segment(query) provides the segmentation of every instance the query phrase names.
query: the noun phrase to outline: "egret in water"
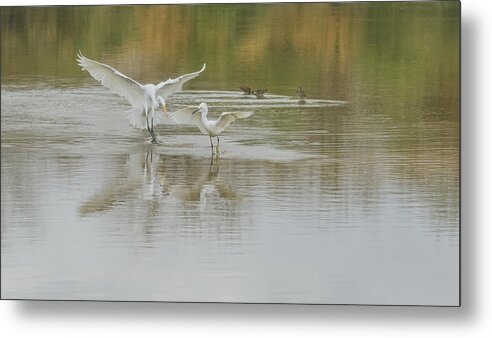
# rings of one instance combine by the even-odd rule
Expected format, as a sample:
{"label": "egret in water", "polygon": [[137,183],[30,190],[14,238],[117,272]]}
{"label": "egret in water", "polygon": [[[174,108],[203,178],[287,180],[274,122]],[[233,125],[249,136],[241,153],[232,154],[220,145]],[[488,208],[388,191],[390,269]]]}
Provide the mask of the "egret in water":
{"label": "egret in water", "polygon": [[257,98],[264,98],[264,94],[269,90],[266,89],[257,89],[252,92],[253,95],[256,95]]}
{"label": "egret in water", "polygon": [[218,154],[218,148],[220,140],[218,135],[222,132],[233,122],[237,119],[242,119],[247,118],[253,115],[253,112],[226,112],[222,113],[218,120],[213,121],[207,118],[208,111],[208,107],[206,103],[202,103],[197,107],[187,107],[174,112],[169,112],[168,114],[171,119],[177,123],[182,124],[195,124],[204,135],[209,135],[212,152],[214,147],[212,137],[217,137],[217,156]]}
{"label": "egret in water", "polygon": [[165,101],[169,95],[182,90],[183,85],[188,81],[197,77],[205,70],[207,64],[204,64],[201,70],[193,73],[183,75],[177,78],[164,81],[156,85],[150,84],[143,85],[123,74],[111,66],[95,61],[85,57],[79,51],[77,60],[82,69],[88,71],[90,75],[104,86],[119,95],[123,97],[130,103],[132,107],[129,111],[127,117],[131,125],[139,129],[147,129],[152,139],[152,143],[157,143],[157,139],[154,130],[154,126],[163,122],[163,115],[157,111],[161,104],[166,110]]}

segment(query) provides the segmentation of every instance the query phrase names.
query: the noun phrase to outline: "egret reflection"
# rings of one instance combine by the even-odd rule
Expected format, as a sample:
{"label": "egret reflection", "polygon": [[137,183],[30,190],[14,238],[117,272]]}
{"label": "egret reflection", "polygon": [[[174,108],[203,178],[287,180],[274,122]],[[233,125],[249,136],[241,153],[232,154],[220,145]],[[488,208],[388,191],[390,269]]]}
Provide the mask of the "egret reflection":
{"label": "egret reflection", "polygon": [[173,194],[180,200],[184,202],[200,202],[200,210],[205,210],[208,201],[212,199],[229,200],[237,200],[239,197],[230,183],[223,178],[219,176],[220,159],[212,155],[208,171],[199,176],[195,183],[189,186],[178,186],[173,190]]}
{"label": "egret reflection", "polygon": [[79,215],[84,216],[105,211],[136,197],[138,195],[137,191],[145,191],[147,196],[150,191],[152,195],[160,190],[155,188],[157,173],[157,167],[159,160],[159,154],[153,152],[153,145],[147,144],[141,144],[131,150],[121,171],[114,173],[115,178],[104,184],[102,188],[95,193],[86,200],[82,202],[79,208]]}
{"label": "egret reflection", "polygon": [[158,152],[156,146],[151,144],[145,144],[133,148],[129,153],[121,171],[114,173],[115,178],[103,184],[101,188],[81,203],[79,207],[79,216],[85,216],[106,211],[120,205],[127,204],[136,200],[144,200],[147,206],[152,206],[152,210],[171,206],[175,202],[188,204],[196,202],[200,210],[204,211],[211,200],[228,201],[238,200],[239,198],[232,185],[224,178],[219,176],[220,160],[212,156],[205,166],[197,165],[197,161],[204,160],[186,157],[167,156]]}

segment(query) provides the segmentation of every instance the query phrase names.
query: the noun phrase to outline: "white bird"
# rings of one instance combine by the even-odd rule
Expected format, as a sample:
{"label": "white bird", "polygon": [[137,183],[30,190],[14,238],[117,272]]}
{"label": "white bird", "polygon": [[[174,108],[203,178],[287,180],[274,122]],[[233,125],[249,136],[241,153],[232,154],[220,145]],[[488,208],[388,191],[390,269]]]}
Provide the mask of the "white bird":
{"label": "white bird", "polygon": [[163,122],[163,116],[156,111],[162,103],[165,110],[165,100],[169,95],[182,90],[183,85],[188,81],[197,77],[205,70],[207,64],[204,64],[201,70],[193,73],[183,75],[174,79],[171,78],[156,85],[150,84],[143,85],[123,74],[111,66],[92,60],[82,55],[79,51],[77,60],[82,69],[88,71],[93,78],[99,81],[102,85],[126,99],[132,106],[127,116],[130,124],[136,128],[143,129],[147,129],[152,138],[152,143],[156,143],[157,141],[154,131],[154,126]]}
{"label": "white bird", "polygon": [[[217,137],[217,155],[218,153],[218,148],[220,140],[218,135],[222,132],[233,122],[237,119],[243,119],[252,116],[255,112],[226,112],[222,113],[218,120],[208,120],[207,116],[208,112],[208,107],[206,103],[202,103],[197,107],[187,107],[174,112],[169,112],[168,115],[172,120],[179,124],[195,124],[204,135],[209,135],[212,152],[213,153],[213,147],[212,137]],[[200,112],[200,115],[195,113]]]}

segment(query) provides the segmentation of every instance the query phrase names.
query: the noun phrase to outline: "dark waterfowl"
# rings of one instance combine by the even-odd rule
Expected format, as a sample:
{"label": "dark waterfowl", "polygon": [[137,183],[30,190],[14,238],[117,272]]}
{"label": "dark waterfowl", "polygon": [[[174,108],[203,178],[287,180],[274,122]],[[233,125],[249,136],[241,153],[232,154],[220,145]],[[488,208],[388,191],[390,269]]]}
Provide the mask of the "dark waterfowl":
{"label": "dark waterfowl", "polygon": [[269,90],[266,89],[257,89],[251,93],[256,96],[258,98],[264,98],[264,94]]}
{"label": "dark waterfowl", "polygon": [[243,93],[247,95],[251,95],[252,93],[252,89],[249,87],[244,87],[240,86],[239,88],[243,91]]}
{"label": "dark waterfowl", "polygon": [[300,101],[304,101],[307,97],[306,93],[305,92],[302,88],[303,87],[299,87],[296,92],[300,99]]}

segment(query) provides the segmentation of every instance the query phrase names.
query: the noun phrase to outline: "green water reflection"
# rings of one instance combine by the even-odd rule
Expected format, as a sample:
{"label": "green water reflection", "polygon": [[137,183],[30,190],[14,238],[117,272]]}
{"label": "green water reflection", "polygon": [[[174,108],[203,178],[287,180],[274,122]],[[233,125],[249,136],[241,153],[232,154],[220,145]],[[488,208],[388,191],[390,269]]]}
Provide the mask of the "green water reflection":
{"label": "green water reflection", "polygon": [[384,104],[393,108],[432,103],[456,116],[458,95],[458,42],[459,33],[458,20],[459,2],[429,2],[424,3],[385,3],[327,4],[185,5],[97,7],[2,8],[2,75],[5,82],[19,76],[41,75],[62,78],[87,78],[72,61],[78,48],[94,58],[115,62],[134,77],[150,82],[161,80],[164,74],[172,75],[195,68],[205,60],[209,66],[208,75],[192,86],[203,88],[237,89],[238,83],[269,87],[271,91],[287,94],[301,84],[312,95],[352,101],[364,99],[364,95],[383,96]]}

